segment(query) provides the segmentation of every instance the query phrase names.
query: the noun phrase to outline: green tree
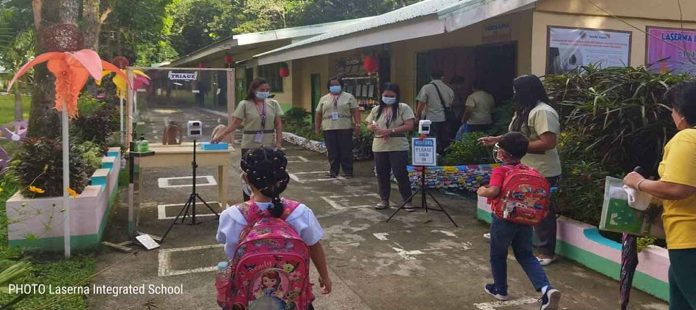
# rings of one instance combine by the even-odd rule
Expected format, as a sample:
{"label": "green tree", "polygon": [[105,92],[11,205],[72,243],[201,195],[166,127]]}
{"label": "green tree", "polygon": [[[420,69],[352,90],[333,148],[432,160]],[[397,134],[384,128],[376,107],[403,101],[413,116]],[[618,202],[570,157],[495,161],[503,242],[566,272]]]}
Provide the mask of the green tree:
{"label": "green tree", "polygon": [[421,0],[354,0],[350,1],[332,0],[308,0],[304,1],[294,1],[296,2],[290,15],[290,24],[295,26],[330,22],[356,18],[372,16],[381,14],[412,4],[419,2]]}
{"label": "green tree", "polygon": [[[13,3],[5,2],[0,2],[0,66],[11,72],[18,70],[21,66],[33,56],[34,44],[34,32],[32,28],[31,17],[31,6],[22,7],[12,6]],[[15,101],[15,121],[22,120],[23,116],[22,105],[22,91],[24,91],[24,83],[19,81],[13,90]],[[12,78],[8,74],[7,79]]]}
{"label": "green tree", "polygon": [[181,54],[187,54],[223,38],[231,36],[238,16],[234,14],[241,12],[241,5],[240,1],[220,0],[178,0],[172,7],[172,15],[173,21],[171,41],[175,49]]}
{"label": "green tree", "polygon": [[166,60],[176,58],[177,54],[170,44],[171,29],[173,24],[172,12],[178,5],[179,0],[109,0],[109,5],[113,10],[102,27],[100,53],[104,58],[111,59],[115,56],[121,55],[127,57],[133,64],[146,66]]}

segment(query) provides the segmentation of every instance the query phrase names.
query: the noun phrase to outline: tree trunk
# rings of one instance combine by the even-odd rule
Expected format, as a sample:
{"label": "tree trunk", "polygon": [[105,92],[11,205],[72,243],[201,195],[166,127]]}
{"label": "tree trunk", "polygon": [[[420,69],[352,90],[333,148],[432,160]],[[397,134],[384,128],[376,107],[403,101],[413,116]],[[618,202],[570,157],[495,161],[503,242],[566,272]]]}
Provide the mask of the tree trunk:
{"label": "tree trunk", "polygon": [[19,84],[15,87],[14,91],[15,103],[15,121],[19,122],[23,120],[23,113],[22,98],[20,89]]}
{"label": "tree trunk", "polygon": [[100,0],[83,0],[83,12],[82,16],[83,20],[82,31],[84,35],[84,41],[85,47],[93,50],[99,53],[99,34],[101,26],[100,17]]}
{"label": "tree trunk", "polygon": [[[60,115],[55,108],[55,89],[54,84],[55,80],[53,76],[47,69],[45,63],[35,67],[35,73],[29,122],[28,137],[40,137],[57,138],[60,134],[60,119]],[[51,0],[49,1],[34,1],[34,8],[40,7],[42,12],[35,12],[35,18],[41,18],[38,22],[41,28],[37,33],[36,39],[37,55],[49,51],[42,45],[41,38],[41,31],[47,26],[55,24],[70,24],[77,25],[79,14],[80,0]]]}

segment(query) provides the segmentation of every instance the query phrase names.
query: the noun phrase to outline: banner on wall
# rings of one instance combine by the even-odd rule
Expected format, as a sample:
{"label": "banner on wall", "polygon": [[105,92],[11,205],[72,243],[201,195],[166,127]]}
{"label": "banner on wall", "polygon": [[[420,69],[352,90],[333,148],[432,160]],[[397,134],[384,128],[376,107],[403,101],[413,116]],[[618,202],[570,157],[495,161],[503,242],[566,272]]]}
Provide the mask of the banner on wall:
{"label": "banner on wall", "polygon": [[646,64],[651,65],[650,68],[657,72],[665,73],[667,72],[696,74],[696,30],[692,29],[683,29],[652,27],[647,27],[647,33],[646,56]]}
{"label": "banner on wall", "polygon": [[592,64],[597,65],[603,68],[612,67],[624,67],[630,65],[631,32],[615,31],[595,29],[569,28],[557,27],[548,27],[548,49],[546,74],[557,74],[573,70],[579,67]]}

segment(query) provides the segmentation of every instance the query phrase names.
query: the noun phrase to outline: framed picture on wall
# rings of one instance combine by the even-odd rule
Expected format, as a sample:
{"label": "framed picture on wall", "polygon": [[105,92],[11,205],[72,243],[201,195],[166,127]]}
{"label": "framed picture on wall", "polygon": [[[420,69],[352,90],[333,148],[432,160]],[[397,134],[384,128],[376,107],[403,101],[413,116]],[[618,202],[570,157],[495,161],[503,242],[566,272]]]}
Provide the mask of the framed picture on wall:
{"label": "framed picture on wall", "polygon": [[633,32],[601,29],[577,28],[571,28],[555,26],[548,26],[547,31],[547,57],[546,74],[558,74],[574,70],[582,66],[595,65],[603,68],[612,67],[625,67],[630,65],[630,56],[632,36]]}

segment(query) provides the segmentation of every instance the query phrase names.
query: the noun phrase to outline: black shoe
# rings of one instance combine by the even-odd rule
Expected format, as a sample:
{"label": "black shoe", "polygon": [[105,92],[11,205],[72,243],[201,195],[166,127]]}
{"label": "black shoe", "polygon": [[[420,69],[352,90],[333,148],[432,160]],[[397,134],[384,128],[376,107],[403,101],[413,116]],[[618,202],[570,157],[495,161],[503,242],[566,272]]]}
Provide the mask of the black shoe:
{"label": "black shoe", "polygon": [[337,176],[337,175],[332,173],[328,173],[327,172],[326,177],[332,178],[336,178]]}
{"label": "black shoe", "polygon": [[352,173],[348,174],[343,174],[343,177],[347,179],[350,179],[354,177]]}

